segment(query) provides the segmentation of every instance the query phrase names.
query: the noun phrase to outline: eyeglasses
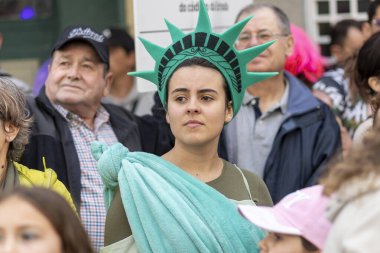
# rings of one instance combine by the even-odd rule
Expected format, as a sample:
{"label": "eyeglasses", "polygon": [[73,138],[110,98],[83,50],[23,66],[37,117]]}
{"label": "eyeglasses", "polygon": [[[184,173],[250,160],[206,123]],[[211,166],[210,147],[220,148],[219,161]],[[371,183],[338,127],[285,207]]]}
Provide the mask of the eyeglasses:
{"label": "eyeglasses", "polygon": [[283,36],[285,37],[289,35],[283,34],[275,34],[269,31],[263,31],[256,34],[254,34],[246,32],[241,33],[236,42],[236,43],[238,46],[245,47],[249,46],[251,42],[253,37],[256,39],[259,44],[262,44],[271,40],[275,37],[278,36]]}
{"label": "eyeglasses", "polygon": [[373,19],[372,22],[372,24],[380,27],[380,19]]}

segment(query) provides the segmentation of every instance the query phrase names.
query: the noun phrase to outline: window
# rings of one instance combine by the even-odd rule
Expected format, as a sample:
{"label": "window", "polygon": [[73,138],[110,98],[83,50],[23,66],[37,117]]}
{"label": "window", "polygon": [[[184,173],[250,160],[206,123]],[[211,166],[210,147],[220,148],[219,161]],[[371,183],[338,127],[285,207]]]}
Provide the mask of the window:
{"label": "window", "polygon": [[337,1],[337,13],[350,13],[350,1]]}
{"label": "window", "polygon": [[357,2],[358,7],[358,11],[361,12],[367,12],[368,7],[369,3],[369,1],[367,0],[359,0],[357,1],[358,3]]}
{"label": "window", "polygon": [[306,29],[313,39],[319,43],[321,47],[324,56],[329,56],[329,52],[328,48],[330,41],[329,34],[331,27],[337,22],[343,19],[355,19],[359,21],[367,21],[367,11],[369,0],[305,0]]}
{"label": "window", "polygon": [[331,26],[330,23],[326,22],[320,22],[322,23],[318,23],[319,33],[321,36],[325,35],[329,35],[330,33]]}
{"label": "window", "polygon": [[318,14],[328,14],[329,12],[329,2],[327,1],[320,1],[317,3],[318,7]]}

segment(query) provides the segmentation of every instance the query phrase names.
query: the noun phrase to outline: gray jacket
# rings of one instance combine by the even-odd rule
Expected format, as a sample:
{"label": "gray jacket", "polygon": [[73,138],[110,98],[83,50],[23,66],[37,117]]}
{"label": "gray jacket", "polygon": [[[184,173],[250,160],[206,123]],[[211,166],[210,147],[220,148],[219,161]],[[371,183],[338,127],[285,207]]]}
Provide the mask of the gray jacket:
{"label": "gray jacket", "polygon": [[378,237],[380,230],[380,177],[375,175],[371,175],[364,179],[355,179],[354,181],[346,183],[332,196],[330,204],[327,211],[328,218],[333,222],[325,247],[324,253],[375,253],[380,252],[380,241]]}

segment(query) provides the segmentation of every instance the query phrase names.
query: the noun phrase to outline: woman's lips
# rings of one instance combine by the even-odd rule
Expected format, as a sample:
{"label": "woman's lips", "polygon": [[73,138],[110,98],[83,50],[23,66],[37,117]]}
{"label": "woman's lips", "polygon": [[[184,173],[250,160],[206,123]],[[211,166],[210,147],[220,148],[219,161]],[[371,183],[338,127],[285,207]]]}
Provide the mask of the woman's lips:
{"label": "woman's lips", "polygon": [[191,128],[195,128],[205,124],[202,123],[202,122],[195,120],[190,120],[186,122],[185,125],[186,126]]}

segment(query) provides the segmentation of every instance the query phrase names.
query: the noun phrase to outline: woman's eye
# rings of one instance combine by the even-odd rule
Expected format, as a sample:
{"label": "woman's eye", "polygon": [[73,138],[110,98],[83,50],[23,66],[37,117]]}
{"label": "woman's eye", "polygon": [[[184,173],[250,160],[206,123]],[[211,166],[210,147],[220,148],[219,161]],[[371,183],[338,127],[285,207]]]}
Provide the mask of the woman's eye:
{"label": "woman's eye", "polygon": [[22,232],[21,235],[22,240],[29,241],[29,240],[33,240],[38,238],[38,234],[34,232],[30,231],[25,231],[27,232]]}
{"label": "woman's eye", "polygon": [[213,98],[209,96],[203,96],[202,99],[203,100],[207,102],[213,100]]}
{"label": "woman's eye", "polygon": [[179,96],[175,98],[175,101],[180,102],[185,102],[186,101],[186,97],[182,96]]}

